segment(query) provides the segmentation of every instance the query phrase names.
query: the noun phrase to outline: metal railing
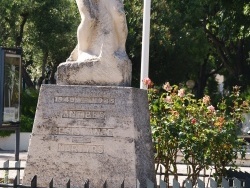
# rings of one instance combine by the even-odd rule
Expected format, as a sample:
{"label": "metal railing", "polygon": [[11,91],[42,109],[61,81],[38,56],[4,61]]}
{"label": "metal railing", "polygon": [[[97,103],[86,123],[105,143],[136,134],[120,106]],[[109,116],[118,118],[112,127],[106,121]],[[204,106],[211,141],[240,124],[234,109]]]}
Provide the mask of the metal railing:
{"label": "metal railing", "polygon": [[[222,178],[222,182],[220,184],[216,182],[213,178],[210,178],[206,186],[205,182],[199,179],[198,180],[195,186],[194,186],[192,181],[186,179],[182,185],[184,185],[183,188],[191,188],[195,187],[200,188],[215,188],[219,187],[224,188],[228,188],[232,187],[237,188],[250,188],[250,173],[246,172],[237,171],[229,169],[228,174],[226,178]],[[39,178],[35,175],[31,181],[29,185],[25,185],[21,184],[21,180],[20,171],[26,169],[21,166],[21,161],[11,161],[13,165],[10,165],[10,161],[8,160],[3,163],[3,167],[0,167],[0,173],[3,172],[4,176],[0,181],[0,187],[27,188],[44,188],[46,187],[39,187]],[[155,184],[149,180],[146,180],[146,187],[142,187],[145,188],[156,188]],[[174,188],[180,188],[181,186],[177,180],[173,179],[171,187]],[[82,188],[87,188],[91,187],[91,181],[87,180],[82,183]],[[167,188],[167,183],[161,180],[160,180],[158,188]],[[67,188],[74,187],[69,179],[65,185],[65,186],[59,188]],[[56,188],[54,184],[54,180],[52,178],[47,187],[46,188]],[[103,185],[99,188],[108,188],[109,182],[105,181]],[[10,171],[15,171],[16,175],[14,179],[10,177]],[[118,188],[124,188],[127,181],[123,181]],[[134,188],[142,188],[139,181],[138,180]]]}

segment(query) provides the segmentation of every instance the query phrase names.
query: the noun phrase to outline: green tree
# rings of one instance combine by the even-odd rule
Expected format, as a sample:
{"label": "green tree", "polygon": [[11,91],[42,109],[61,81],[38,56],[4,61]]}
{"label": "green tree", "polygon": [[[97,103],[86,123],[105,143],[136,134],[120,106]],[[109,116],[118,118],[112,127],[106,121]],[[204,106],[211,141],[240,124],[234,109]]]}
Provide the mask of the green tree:
{"label": "green tree", "polygon": [[42,0],[36,0],[32,1],[26,0],[15,0],[11,1],[3,0],[0,3],[0,45],[6,47],[22,47],[23,51],[22,70],[22,75],[24,83],[29,88],[23,91],[21,100],[22,102],[21,115],[21,131],[30,131],[32,127],[34,118],[36,105],[38,94],[34,89],[35,87],[34,78],[40,78],[39,86],[45,78],[50,80],[53,84],[55,82],[54,77],[57,65],[62,62],[65,61],[70,52],[74,47],[76,42],[75,35],[77,25],[79,21],[76,9],[75,2],[70,0],[58,1]]}
{"label": "green tree", "polygon": [[34,89],[30,88],[22,92],[22,94],[21,99],[22,97],[21,106],[21,123],[20,128],[21,126],[21,131],[26,132],[30,132],[32,131],[33,123],[35,117],[35,113],[37,104],[38,96],[38,91]]}
{"label": "green tree", "polygon": [[[249,2],[245,0],[229,0],[231,1],[220,0],[215,2],[211,0],[176,1],[172,0],[153,0],[151,12],[150,63],[150,77],[154,79],[157,85],[167,80],[177,84],[192,79],[196,81],[196,94],[199,99],[207,89],[206,89],[208,82],[213,79],[215,74],[218,73],[226,75],[228,86],[238,84],[244,86],[243,89],[249,84],[249,61],[247,61],[249,50]],[[28,86],[32,86],[33,84],[30,77],[39,79],[39,84],[45,77],[53,82],[53,76],[58,64],[66,59],[76,42],[76,28],[79,22],[79,17],[75,2],[70,0],[62,1],[46,1],[36,0],[32,1],[24,0],[20,1],[14,0],[10,2],[6,0],[2,0],[0,3],[1,10],[0,15],[1,19],[0,38],[1,45],[6,46],[22,46],[24,50],[24,67],[23,76]],[[127,52],[133,63],[133,86],[138,86],[140,74],[142,30],[143,1],[135,0],[130,1],[124,1],[129,31],[127,43]]]}
{"label": "green tree", "polygon": [[140,81],[140,71],[141,55],[141,51],[142,31],[142,24],[143,18],[142,5],[143,7],[142,1],[134,0],[132,1],[124,1],[124,3],[126,14],[128,29],[128,36],[127,40],[126,45],[127,52],[132,62],[132,73],[133,71],[132,78],[132,85],[136,87],[139,87]]}
{"label": "green tree", "polygon": [[[219,73],[226,76],[227,89],[236,84],[244,86],[242,89],[246,88],[249,82],[249,60],[248,62],[250,48],[249,45],[250,24],[249,2],[245,0],[232,0],[228,1],[222,0],[217,1],[207,0],[182,0],[180,1],[152,0],[151,19],[150,58],[150,77],[154,80],[157,85],[167,80],[177,84],[192,79],[196,81],[196,96],[199,98],[203,96],[204,92],[208,91],[206,88],[209,81],[214,79],[215,74]],[[128,50],[132,60],[134,68],[134,73],[138,75],[140,71],[141,30],[142,26],[142,2],[137,0],[126,2],[129,31],[128,42]],[[139,82],[138,78],[133,81]]]}
{"label": "green tree", "polygon": [[[27,23],[30,13],[31,10],[32,12],[32,4],[30,1],[26,0],[21,1],[21,2],[17,0],[10,1],[6,0],[2,0],[0,3],[0,26],[1,24],[0,33],[0,44],[1,46],[10,47],[19,47],[21,46],[25,30],[25,26]],[[29,75],[24,67],[22,67],[22,75],[26,83],[29,87],[33,87],[33,84],[31,80]]]}
{"label": "green tree", "polygon": [[15,47],[19,46],[23,48],[23,77],[25,82],[28,87],[34,87],[32,80],[33,76],[38,76],[42,78],[41,81],[51,73],[51,81],[54,82],[52,78],[56,70],[56,66],[67,58],[67,56],[74,47],[75,39],[74,38],[78,20],[76,19],[77,13],[75,4],[76,3],[70,0],[62,1],[44,1],[36,0],[32,1],[24,0],[20,1],[16,0],[10,2],[6,0],[2,0],[0,3],[0,22],[2,27],[0,29],[0,45],[7,47]]}
{"label": "green tree", "polygon": [[[58,64],[65,61],[71,50],[75,47],[76,41],[76,30],[79,20],[77,13],[75,3],[71,1],[41,1],[36,7],[34,13],[35,15],[30,18],[30,24],[27,26],[31,32],[29,34],[25,39],[29,45],[34,48],[28,48],[27,51],[34,59],[33,71],[39,66],[40,74],[33,76],[38,78],[38,85],[40,86],[42,82],[46,77],[51,83],[55,83],[54,76]],[[42,16],[36,16],[38,15],[44,15]]]}
{"label": "green tree", "polygon": [[180,65],[176,62],[181,62],[187,65],[186,69],[183,73],[196,80],[197,97],[200,98],[203,94],[209,78],[215,74],[220,73],[226,76],[228,82],[231,81],[229,87],[236,84],[244,86],[247,84],[245,80],[249,80],[249,66],[247,63],[247,55],[249,51],[249,24],[249,13],[248,8],[250,4],[245,1],[236,0],[232,1],[213,1],[209,0],[179,1],[173,1],[171,0],[166,2],[168,8],[166,12],[168,16],[167,23],[172,37],[171,40],[175,46],[175,50],[174,50],[176,65]]}

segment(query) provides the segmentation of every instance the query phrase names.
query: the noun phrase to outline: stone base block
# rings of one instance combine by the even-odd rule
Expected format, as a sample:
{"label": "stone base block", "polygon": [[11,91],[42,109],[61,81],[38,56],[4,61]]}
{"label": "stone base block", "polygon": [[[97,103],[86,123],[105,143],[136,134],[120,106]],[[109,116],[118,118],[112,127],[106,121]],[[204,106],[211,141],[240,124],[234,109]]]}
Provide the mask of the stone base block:
{"label": "stone base block", "polygon": [[47,187],[52,177],[56,187],[64,187],[70,178],[72,187],[81,188],[85,180],[89,179],[92,188],[100,188],[107,179],[109,188],[119,188],[124,179],[126,188],[135,188],[137,178],[140,182],[142,188],[146,188],[146,180],[147,178],[154,182],[155,180],[153,153],[148,107],[147,91],[133,88],[98,86],[100,87],[88,86],[72,86],[43,85],[41,89],[31,138],[28,153],[27,163],[25,169],[23,183],[29,185],[33,176],[37,174],[39,186]]}
{"label": "stone base block", "polygon": [[92,60],[81,62],[73,61],[62,63],[58,66],[57,77],[57,85],[90,85],[113,86],[130,86],[131,82],[131,78],[132,68],[131,62],[126,55],[123,59],[119,56],[114,56],[113,58],[109,58],[109,60],[105,60],[101,58],[100,59]]}

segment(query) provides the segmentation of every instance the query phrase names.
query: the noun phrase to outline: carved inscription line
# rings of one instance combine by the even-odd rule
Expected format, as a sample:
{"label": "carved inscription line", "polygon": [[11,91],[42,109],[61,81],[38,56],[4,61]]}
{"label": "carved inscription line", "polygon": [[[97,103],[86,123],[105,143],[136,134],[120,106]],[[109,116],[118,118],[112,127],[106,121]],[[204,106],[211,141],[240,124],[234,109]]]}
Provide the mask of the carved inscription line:
{"label": "carved inscription line", "polygon": [[78,119],[77,121],[76,119],[76,124],[77,126],[86,127],[100,127],[104,126],[104,127],[106,126],[105,121],[105,119]]}
{"label": "carved inscription line", "polygon": [[61,128],[57,128],[56,132],[54,129],[54,133],[58,135],[75,136],[86,136],[103,137],[113,137],[113,128],[91,128],[73,127],[59,127]]}
{"label": "carved inscription line", "polygon": [[91,137],[87,136],[82,137],[76,136],[78,137],[72,137],[72,143],[91,143],[91,139],[92,141]]}
{"label": "carved inscription line", "polygon": [[98,97],[82,97],[66,96],[57,96],[54,98],[54,102],[57,103],[72,103],[89,104],[115,104],[115,100],[114,98]]}
{"label": "carved inscription line", "polygon": [[93,153],[100,154],[104,153],[104,146],[102,145],[90,145],[74,144],[58,144],[58,152],[62,152],[75,153]]}
{"label": "carved inscription line", "polygon": [[62,114],[62,118],[80,119],[105,119],[105,112],[101,111],[90,111],[74,110],[64,110]]}

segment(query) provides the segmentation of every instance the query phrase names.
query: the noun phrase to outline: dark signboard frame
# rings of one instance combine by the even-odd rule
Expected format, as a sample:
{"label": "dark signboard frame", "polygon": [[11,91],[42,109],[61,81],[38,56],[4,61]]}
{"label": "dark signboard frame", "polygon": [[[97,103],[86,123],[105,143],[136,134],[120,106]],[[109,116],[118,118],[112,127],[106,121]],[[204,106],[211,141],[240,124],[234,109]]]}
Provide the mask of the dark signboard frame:
{"label": "dark signboard frame", "polygon": [[[20,48],[6,48],[0,47],[0,130],[15,130],[16,135],[15,160],[18,161],[19,159],[20,137],[20,106],[21,100],[20,102],[21,84],[21,73],[22,49]],[[6,56],[7,57],[11,57],[18,58],[20,59],[18,69],[19,67],[18,77],[18,81],[17,85],[18,89],[18,100],[18,110],[15,109],[15,114],[17,110],[17,117],[16,119],[16,115],[13,122],[11,118],[6,121],[4,121],[4,106],[5,108],[4,102],[5,98],[4,93],[5,93],[4,88],[6,84],[5,81],[5,64],[7,60]],[[14,76],[14,80],[13,78],[12,83],[16,81],[15,78],[18,76]],[[11,71],[15,73],[16,67],[14,65],[14,70]]]}
{"label": "dark signboard frame", "polygon": [[4,53],[4,49],[3,51],[1,47],[0,48],[0,126],[2,126],[3,118],[3,99],[4,101],[3,96],[4,98],[3,94],[4,90],[3,92],[4,78],[4,55],[5,57]]}
{"label": "dark signboard frame", "polygon": [[[0,126],[4,125],[2,124],[7,124],[11,125],[20,123],[20,102],[21,82],[21,58],[22,52],[21,48],[4,48],[0,47]],[[16,107],[15,109],[11,108],[13,112],[10,113],[16,113],[16,117],[10,118],[6,120],[4,119],[5,115],[6,115],[4,110],[6,110],[5,106],[4,105],[5,96],[6,92],[4,91],[5,86],[11,84],[5,80],[8,68],[6,71],[5,69],[7,66],[7,60],[8,58],[13,60],[15,58],[19,61],[17,65],[16,66],[18,69],[18,75],[14,77],[18,80],[13,80],[18,83],[12,83],[15,84],[17,89],[16,94]],[[16,72],[15,69],[14,72]]]}

